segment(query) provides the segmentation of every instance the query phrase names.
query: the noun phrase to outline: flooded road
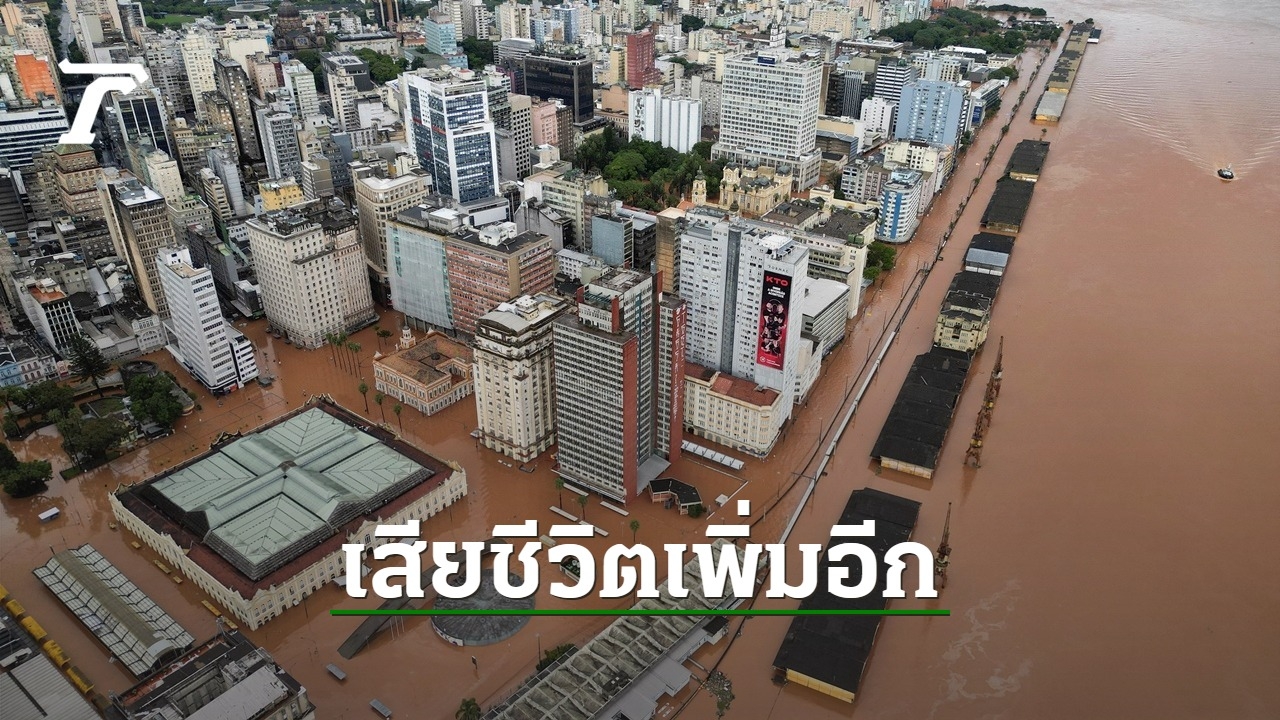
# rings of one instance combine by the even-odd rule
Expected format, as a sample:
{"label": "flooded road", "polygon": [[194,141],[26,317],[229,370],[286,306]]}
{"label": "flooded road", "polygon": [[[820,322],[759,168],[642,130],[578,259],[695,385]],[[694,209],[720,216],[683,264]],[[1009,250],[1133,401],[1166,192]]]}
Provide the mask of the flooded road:
{"label": "flooded road", "polygon": [[[721,661],[737,696],[727,718],[1274,718],[1280,715],[1280,583],[1271,554],[1280,543],[1280,475],[1272,464],[1280,420],[1280,249],[1277,245],[1280,143],[1280,54],[1274,4],[1217,9],[1187,1],[1048,5],[1058,19],[1094,17],[1104,30],[1103,43],[1090,47],[1061,125],[1044,133],[1054,143],[995,311],[991,337],[1006,337],[1005,378],[980,470],[962,468],[963,451],[995,353],[980,354],[933,481],[876,471],[867,456],[913,356],[930,346],[934,314],[1015,141],[1042,135],[1027,119],[1053,60],[1033,79],[1038,53],[1028,52],[1003,107],[1033,87],[853,421],[789,542],[823,542],[851,490],[869,485],[923,502],[915,539],[935,547],[948,502],[953,503],[951,582],[939,601],[894,604],[951,608],[951,618],[892,618],[884,622],[857,701],[852,707],[802,688],[773,686],[770,666],[788,621],[760,618],[731,625],[742,634],[696,655],[704,668]],[[438,457],[463,463],[472,489],[464,500],[423,525],[428,539],[483,540],[494,523],[554,520],[551,504],[581,513],[569,492],[558,498],[545,454],[531,473],[521,472],[470,438],[476,415],[470,398],[429,419],[407,408],[399,419],[356,391],[380,345],[371,328],[352,338],[363,345],[357,370],[346,369],[331,350],[301,351],[266,336],[261,321],[245,327],[275,385],[247,388],[220,401],[198,392],[201,407],[166,438],[27,501],[2,498],[0,571],[3,581],[103,692],[122,690],[133,682],[29,572],[56,551],[90,542],[200,640],[215,630],[198,587],[170,581],[126,533],[110,530],[106,493],[204,451],[219,432],[250,430],[322,392],[376,421],[384,421]],[[377,697],[411,720],[451,719],[460,699],[475,696],[487,708],[531,672],[539,651],[589,638],[606,621],[537,617],[507,642],[462,649],[443,643],[424,620],[408,619],[349,662],[335,652],[359,620],[327,616],[333,607],[373,607],[329,585],[251,636],[307,687],[325,719],[370,717],[368,700]],[[984,129],[893,273],[868,294],[868,308],[774,454],[735,474],[686,458],[671,469],[710,497],[737,494],[763,508],[781,498],[752,532],[757,542],[774,540],[796,505],[816,452],[862,367],[945,230],[1000,128],[994,122]],[[624,518],[591,501],[585,516],[611,533],[594,547],[630,538],[629,519],[641,521],[640,542],[690,542],[706,524],[637,500]],[[50,457],[57,471],[68,464],[52,427],[13,447],[21,458]],[[679,717],[714,718],[713,706],[700,694]],[[64,509],[63,517],[42,526],[34,515],[53,504]],[[196,383],[159,353],[152,356],[192,390]],[[1212,170],[1232,162],[1240,180],[1222,184]],[[331,661],[350,675],[342,686],[323,671]],[[538,607],[557,607],[544,582]],[[659,715],[672,718],[688,692]]]}

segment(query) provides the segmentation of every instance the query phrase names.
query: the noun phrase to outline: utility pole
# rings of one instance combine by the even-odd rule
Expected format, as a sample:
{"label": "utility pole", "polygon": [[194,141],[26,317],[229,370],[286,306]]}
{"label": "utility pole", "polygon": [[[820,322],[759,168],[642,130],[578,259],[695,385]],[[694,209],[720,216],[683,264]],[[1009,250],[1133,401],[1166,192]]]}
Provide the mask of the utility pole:
{"label": "utility pole", "polygon": [[981,467],[981,456],[985,434],[990,425],[996,400],[1000,391],[1003,369],[1002,359],[1003,353],[1003,338],[1001,336],[996,360],[985,393],[982,405],[977,417],[970,445],[966,453],[965,464],[976,468]]}

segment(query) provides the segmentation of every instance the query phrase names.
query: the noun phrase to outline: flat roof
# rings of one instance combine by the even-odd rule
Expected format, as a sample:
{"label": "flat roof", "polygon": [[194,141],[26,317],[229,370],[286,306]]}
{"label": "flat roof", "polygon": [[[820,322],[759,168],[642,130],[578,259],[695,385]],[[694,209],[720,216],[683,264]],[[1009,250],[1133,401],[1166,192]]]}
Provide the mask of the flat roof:
{"label": "flat roof", "polygon": [[190,647],[195,639],[95,549],[89,544],[57,553],[46,564],[33,570],[36,576],[135,677],[145,675],[171,657]]}
{"label": "flat roof", "polygon": [[1004,254],[1011,255],[1015,242],[1014,238],[1004,235],[989,233],[980,233],[973,236],[969,245],[970,249],[978,249],[1006,253]]}
{"label": "flat roof", "polygon": [[816,317],[851,291],[847,284],[824,278],[809,278],[808,293],[804,298],[801,305],[803,315],[812,317]]}
{"label": "flat roof", "polygon": [[894,459],[925,468],[934,468],[952,420],[971,365],[971,358],[963,352],[935,347],[928,352],[917,356],[903,384],[870,455],[879,459]]}
{"label": "flat roof", "polygon": [[1019,227],[1025,218],[1035,187],[1035,182],[1019,180],[1008,177],[1004,177],[999,180],[981,220],[983,225],[996,224]]}
{"label": "flat roof", "polygon": [[94,708],[62,674],[48,658],[37,651],[20,664],[0,674],[0,716],[7,720],[100,720],[100,716]]}
{"label": "flat roof", "polygon": [[126,509],[188,550],[188,556],[226,586],[252,598],[258,588],[278,584],[337,549],[366,518],[395,511],[442,484],[451,475],[447,465],[328,400],[320,399],[250,433],[221,443],[202,455],[145,482],[124,487],[116,494]]}
{"label": "flat roof", "polygon": [[[773,662],[775,667],[795,672],[851,693],[857,692],[874,644],[882,618],[873,616],[800,616],[793,620]],[[874,551],[880,565],[888,548],[910,539],[916,524],[921,503],[870,488],[852,492],[838,524],[856,524],[868,519],[875,522],[875,537],[859,540]],[[883,610],[889,603],[884,597],[886,574],[877,572],[876,588],[863,598],[849,599],[832,596],[826,583],[819,583],[816,591],[800,603],[800,610],[823,609],[852,609]],[[863,572],[860,561],[848,560],[831,563],[829,553],[823,553],[819,577],[826,577],[832,566],[848,568],[850,582],[858,582]],[[844,538],[833,538],[828,547],[844,542]]]}
{"label": "flat roof", "polygon": [[970,248],[966,254],[965,259],[966,263],[974,263],[994,267],[1003,268],[1007,266],[1009,258],[1008,254],[1000,252],[975,248]]}

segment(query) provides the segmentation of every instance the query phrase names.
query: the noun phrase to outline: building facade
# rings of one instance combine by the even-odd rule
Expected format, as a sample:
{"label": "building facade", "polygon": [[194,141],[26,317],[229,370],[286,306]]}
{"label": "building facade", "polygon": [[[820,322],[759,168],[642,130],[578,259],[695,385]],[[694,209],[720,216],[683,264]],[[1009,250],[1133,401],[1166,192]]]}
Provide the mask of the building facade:
{"label": "building facade", "polygon": [[108,226],[118,255],[127,259],[141,298],[152,311],[163,319],[170,315],[157,269],[157,260],[161,248],[175,245],[175,234],[164,197],[132,177],[105,183],[103,205],[107,213]]}
{"label": "building facade", "polygon": [[446,265],[454,328],[462,332],[474,336],[477,319],[506,302],[521,295],[540,293],[552,289],[555,274],[554,253],[549,237],[531,232],[519,233],[514,223],[506,222],[478,229],[462,228],[445,238]]}
{"label": "building facade", "polygon": [[157,268],[170,310],[167,328],[176,340],[175,357],[207,388],[215,394],[242,387],[258,376],[256,353],[244,335],[233,329],[228,333],[229,326],[220,310],[214,279],[210,268],[193,268],[190,251],[186,248],[161,248]]}
{"label": "building facade", "polygon": [[375,390],[428,416],[468,397],[473,391],[471,348],[437,331],[431,331],[424,338],[416,339],[407,327],[403,332],[400,344],[395,351],[376,359],[374,364]]}
{"label": "building facade", "polygon": [[417,154],[421,167],[431,175],[435,192],[451,196],[464,203],[498,195],[498,164],[495,128],[489,113],[487,86],[483,79],[472,71],[453,68],[421,71],[404,75],[400,78],[405,95],[404,108],[408,142]]}

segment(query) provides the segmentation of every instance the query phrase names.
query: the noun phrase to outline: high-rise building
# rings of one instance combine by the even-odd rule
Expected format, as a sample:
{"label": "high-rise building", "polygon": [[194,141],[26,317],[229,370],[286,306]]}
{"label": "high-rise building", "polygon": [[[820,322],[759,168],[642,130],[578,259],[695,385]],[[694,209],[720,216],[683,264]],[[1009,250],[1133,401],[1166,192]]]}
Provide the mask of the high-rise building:
{"label": "high-rise building", "polygon": [[395,30],[400,21],[401,17],[399,4],[397,0],[378,0],[375,4],[375,17],[377,24],[388,30]]}
{"label": "high-rise building", "polygon": [[70,129],[65,109],[54,101],[50,100],[38,105],[12,103],[0,108],[0,164],[16,170],[31,164],[34,154],[41,149],[58,144],[59,137]]}
{"label": "high-rise building", "polygon": [[168,303],[170,316],[166,323],[167,330],[176,340],[176,348],[170,347],[176,358],[207,388],[215,394],[241,387],[259,375],[253,344],[225,320],[221,313],[214,278],[209,268],[194,268],[190,252],[187,248],[169,247],[160,249],[157,271]]}
{"label": "high-rise building", "polygon": [[696,209],[686,214],[686,228],[681,237],[680,293],[688,304],[687,356],[690,361],[715,371],[725,372],[777,391],[784,396],[783,409],[788,414],[796,389],[803,325],[800,313],[808,280],[810,254],[807,245],[766,227],[735,221],[714,210]]}
{"label": "high-rise building", "polygon": [[369,268],[370,281],[375,301],[385,305],[389,303],[391,296],[388,272],[388,255],[387,248],[389,224],[400,212],[416,205],[428,195],[429,187],[425,177],[415,174],[405,174],[392,178],[380,177],[371,174],[357,177],[354,182],[357,212],[359,219],[359,234]]}
{"label": "high-rise building", "polygon": [[369,73],[368,65],[358,57],[349,53],[332,52],[323,54],[322,63],[327,82],[330,101],[335,117],[338,121],[339,129],[348,132],[360,129],[359,115],[356,100],[358,96],[374,91],[375,87]]}
{"label": "high-rise building", "polygon": [[874,82],[873,97],[896,103],[901,101],[902,88],[909,83],[916,81],[919,77],[919,71],[909,60],[899,57],[883,57],[876,66]]}
{"label": "high-rise building", "polygon": [[893,132],[898,111],[898,103],[878,97],[872,97],[864,101],[861,106],[859,119],[864,123],[867,131],[880,134],[887,137]]}
{"label": "high-rise building", "polygon": [[216,44],[208,34],[201,32],[190,32],[183,38],[181,46],[184,66],[194,104],[197,119],[204,122],[208,119],[202,98],[207,93],[217,90],[214,67]]}
{"label": "high-rise building", "polygon": [[239,62],[220,55],[214,60],[215,79],[218,90],[229,103],[240,151],[245,158],[256,161],[264,159],[255,124],[255,113],[250,100],[249,83],[247,75]]}
{"label": "high-rise building", "polygon": [[272,105],[257,109],[257,117],[262,140],[262,145],[269,178],[275,179],[296,178],[302,161],[297,132],[297,124],[293,115],[278,106]]}
{"label": "high-rise building", "polygon": [[553,338],[552,328],[556,319],[569,308],[568,301],[548,294],[522,296],[500,306],[477,319],[474,343],[473,378],[480,440],[486,447],[506,455],[521,463],[527,463],[548,449],[555,441]]}
{"label": "high-rise building", "polygon": [[83,334],[81,327],[75,316],[71,297],[53,278],[39,278],[27,271],[12,276],[5,281],[14,283],[22,310],[31,324],[49,346],[59,353],[65,353],[72,338]]}
{"label": "high-rise building", "polygon": [[173,201],[181,199],[185,194],[183,183],[177,162],[165,152],[158,150],[153,150],[145,155],[139,168],[139,176],[143,183],[155,190],[167,201]]}
{"label": "high-rise building", "polygon": [[160,91],[162,98],[167,102],[172,113],[186,113],[194,110],[195,104],[184,60],[181,38],[175,34],[169,33],[161,35],[147,29],[148,40],[145,45],[145,59],[152,82]]}
{"label": "high-rise building", "polygon": [[101,219],[104,213],[101,200],[98,194],[97,184],[102,175],[102,169],[92,148],[86,145],[57,145],[52,149],[56,156],[54,168],[54,178],[61,208],[68,216]]}
{"label": "high-rise building", "polygon": [[319,115],[320,107],[314,73],[300,61],[296,59],[292,59],[281,65],[281,71],[284,81],[284,86],[293,101],[293,113],[301,118],[309,118]]}
{"label": "high-rise building", "polygon": [[444,238],[462,227],[462,214],[442,203],[424,204],[404,210],[388,223],[387,232],[388,271],[392,306],[404,315],[406,324],[419,329],[453,329],[453,314]]}
{"label": "high-rise building", "polygon": [[640,89],[659,80],[660,76],[655,64],[655,39],[651,30],[646,29],[641,31],[628,33],[626,37],[626,83],[632,89]]}
{"label": "high-rise building", "polygon": [[899,140],[913,140],[938,145],[956,146],[966,125],[969,94],[965,88],[953,83],[934,80],[919,80],[905,84],[903,88],[893,136]]}
{"label": "high-rise building", "polygon": [[901,243],[909,240],[918,225],[922,190],[922,175],[918,170],[893,170],[883,188],[880,203],[880,213],[875,237],[882,241],[892,243]]}
{"label": "high-rise building", "polygon": [[524,57],[524,94],[543,99],[558,99],[571,108],[575,122],[585,122],[594,116],[593,63],[581,49],[565,47],[556,48],[544,48],[541,52]]}
{"label": "high-rise building", "polygon": [[553,333],[557,463],[554,471],[567,481],[624,503],[636,497],[681,454],[686,312],[683,300],[662,297],[653,276],[633,270],[611,270],[579,290],[577,316],[565,314],[554,321]]}
{"label": "high-rise building", "polygon": [[531,18],[532,6],[520,4],[513,0],[509,0],[498,6],[496,12],[496,19],[500,37],[504,40],[514,38],[530,38]]}
{"label": "high-rise building", "polygon": [[784,164],[792,167],[797,190],[809,187],[817,182],[821,155],[816,151],[817,119],[820,111],[822,64],[817,58],[777,51],[770,53],[759,52],[726,59],[721,99],[721,138],[713,147],[713,156],[776,167]]}
{"label": "high-rise building", "polygon": [[701,140],[702,120],[702,101],[681,97],[664,96],[660,88],[639,90],[632,90],[629,95],[628,129],[630,137],[658,143],[684,153],[690,152],[695,144]]}
{"label": "high-rise building", "polygon": [[504,222],[477,229],[464,227],[445,238],[446,262],[454,328],[473,336],[477,319],[503,303],[524,294],[537,294],[551,289],[554,282],[554,251],[549,237],[531,232],[518,233],[515,223]]}
{"label": "high-rise building", "polygon": [[100,186],[108,225],[117,254],[127,260],[140,296],[153,313],[163,319],[170,316],[156,264],[160,249],[175,245],[175,235],[164,197],[132,177],[105,182]]}
{"label": "high-rise building", "polygon": [[246,222],[250,246],[261,291],[264,311],[272,326],[287,334],[293,344],[307,348],[321,347],[327,334],[350,332],[376,320],[363,252],[359,242],[355,217],[337,201],[313,201],[307,204],[257,217]]}
{"label": "high-rise building", "polygon": [[533,135],[532,98],[526,95],[512,94],[508,96],[511,117],[509,129],[497,129],[500,164],[500,178],[504,181],[522,181],[529,173],[532,166],[531,153],[534,146]]}
{"label": "high-rise building", "polygon": [[495,128],[489,113],[487,85],[480,76],[470,70],[438,69],[405,74],[400,78],[405,96],[405,120],[409,143],[415,150],[421,167],[432,176],[435,192],[451,196],[464,203],[498,195],[498,173]]}

